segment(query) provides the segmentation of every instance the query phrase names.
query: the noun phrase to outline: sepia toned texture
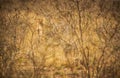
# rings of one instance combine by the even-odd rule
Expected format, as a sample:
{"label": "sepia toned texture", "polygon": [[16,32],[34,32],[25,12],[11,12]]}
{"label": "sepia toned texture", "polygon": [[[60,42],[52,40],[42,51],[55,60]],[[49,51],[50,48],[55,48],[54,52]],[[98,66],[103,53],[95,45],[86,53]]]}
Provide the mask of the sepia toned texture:
{"label": "sepia toned texture", "polygon": [[120,0],[0,0],[0,78],[120,78],[120,20]]}

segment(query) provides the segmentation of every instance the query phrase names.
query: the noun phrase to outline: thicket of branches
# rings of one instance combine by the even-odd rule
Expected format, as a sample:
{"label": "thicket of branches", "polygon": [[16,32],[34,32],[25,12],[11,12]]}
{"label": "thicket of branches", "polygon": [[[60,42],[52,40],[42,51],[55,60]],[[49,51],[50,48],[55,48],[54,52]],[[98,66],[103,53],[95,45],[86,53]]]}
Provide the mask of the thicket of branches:
{"label": "thicket of branches", "polygon": [[[116,0],[72,0],[33,0],[0,0],[0,77],[3,78],[40,78],[45,77],[50,78],[48,77],[59,78],[115,78],[120,78],[120,60],[119,62],[120,56],[120,18],[119,20],[120,1]],[[62,59],[61,61],[58,59]]]}

